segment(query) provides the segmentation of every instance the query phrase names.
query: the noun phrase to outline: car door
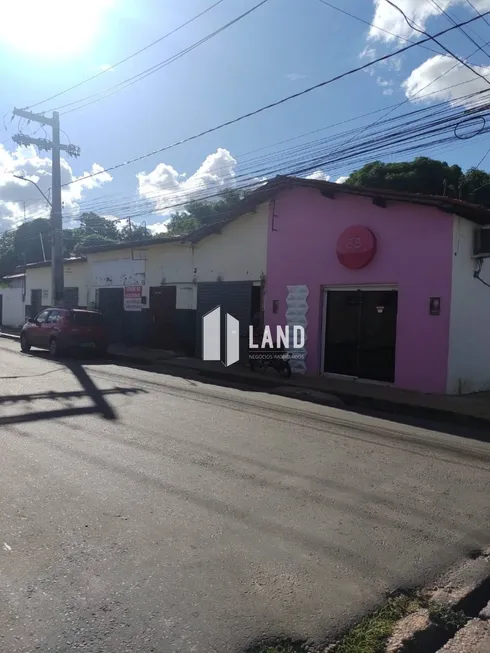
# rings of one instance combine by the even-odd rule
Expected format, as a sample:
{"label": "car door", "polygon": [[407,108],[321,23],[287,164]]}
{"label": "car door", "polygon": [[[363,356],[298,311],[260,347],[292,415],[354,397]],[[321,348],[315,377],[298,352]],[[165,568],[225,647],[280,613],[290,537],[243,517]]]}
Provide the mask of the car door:
{"label": "car door", "polygon": [[41,327],[40,336],[41,340],[39,346],[43,348],[48,348],[50,339],[53,334],[57,331],[57,322],[59,315],[59,310],[52,309],[46,312],[48,313],[45,321],[42,323]]}
{"label": "car door", "polygon": [[49,311],[45,310],[40,313],[34,318],[34,322],[29,326],[28,336],[29,344],[36,347],[41,347],[43,339],[42,334],[43,325],[45,324],[48,317]]}

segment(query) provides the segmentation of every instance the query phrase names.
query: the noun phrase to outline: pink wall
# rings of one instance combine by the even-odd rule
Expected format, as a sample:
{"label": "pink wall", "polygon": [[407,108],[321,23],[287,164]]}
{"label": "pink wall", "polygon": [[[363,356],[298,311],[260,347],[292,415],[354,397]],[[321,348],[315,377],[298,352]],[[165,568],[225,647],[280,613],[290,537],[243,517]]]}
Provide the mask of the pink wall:
{"label": "pink wall", "polygon": [[[339,194],[333,199],[324,198],[317,189],[297,188],[280,193],[273,205],[269,221],[265,308],[265,322],[272,326],[285,324],[287,285],[307,285],[309,289],[308,305],[307,356],[308,374],[321,372],[323,287],[343,285],[396,284],[398,288],[398,303],[395,387],[443,394],[446,390],[451,286],[453,218],[436,208],[390,202],[385,209],[375,206],[369,198]],[[377,252],[373,261],[362,270],[349,270],[340,264],[335,253],[338,236],[350,225],[361,225],[371,229],[377,238]],[[441,297],[441,313],[438,317],[429,315],[429,297]],[[278,314],[272,313],[272,300],[279,300]]]}

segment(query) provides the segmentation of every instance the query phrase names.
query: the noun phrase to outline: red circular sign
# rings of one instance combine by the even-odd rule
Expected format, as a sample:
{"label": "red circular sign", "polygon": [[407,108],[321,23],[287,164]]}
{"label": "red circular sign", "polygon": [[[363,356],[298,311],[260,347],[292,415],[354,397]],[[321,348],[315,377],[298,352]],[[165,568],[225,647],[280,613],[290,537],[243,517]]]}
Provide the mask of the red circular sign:
{"label": "red circular sign", "polygon": [[336,249],[338,258],[341,264],[350,269],[360,269],[368,265],[374,257],[376,252],[376,238],[369,228],[361,226],[351,226],[342,233],[338,240]]}

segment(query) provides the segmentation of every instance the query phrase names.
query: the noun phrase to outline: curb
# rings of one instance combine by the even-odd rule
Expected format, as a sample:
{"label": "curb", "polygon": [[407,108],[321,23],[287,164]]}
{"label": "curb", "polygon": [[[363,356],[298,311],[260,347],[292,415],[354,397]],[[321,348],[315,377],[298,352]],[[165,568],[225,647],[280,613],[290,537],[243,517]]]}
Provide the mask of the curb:
{"label": "curb", "polygon": [[470,650],[459,646],[459,640],[464,641],[468,634],[475,637],[482,633],[485,638],[487,628],[485,616],[486,605],[490,598],[490,549],[474,554],[442,576],[424,592],[428,606],[401,619],[396,625],[386,647],[386,653],[409,653],[419,651],[424,653],[444,651],[453,652]]}
{"label": "curb", "polygon": [[[153,361],[134,356],[122,354],[110,354],[110,359],[145,366],[157,366],[161,368],[169,367],[210,379],[221,380],[273,391],[280,389],[291,389],[291,395],[296,395],[296,398],[323,405],[357,409],[372,410],[387,414],[395,414],[408,417],[444,422],[455,425],[489,430],[490,422],[490,415],[488,418],[437,408],[407,404],[402,402],[357,395],[340,390],[325,390],[309,385],[297,385],[290,382],[286,382],[279,377],[275,380],[265,378],[258,375],[253,377],[242,374],[182,365],[171,360],[173,359]],[[0,332],[0,337],[18,341],[19,335]],[[486,436],[485,441],[490,441],[490,433]]]}
{"label": "curb", "polygon": [[[308,400],[308,395],[312,393],[317,397],[323,394],[327,397],[336,397],[347,408],[358,408],[396,414],[405,416],[437,421],[447,422],[453,425],[488,429],[490,425],[490,416],[487,418],[443,409],[407,404],[397,401],[356,395],[331,389],[325,391],[316,387],[285,382],[279,379],[275,381],[241,375],[236,373],[183,366],[170,361],[159,361],[158,365],[163,367],[167,366],[184,370],[193,371],[199,375],[207,378],[227,380],[257,387],[282,388],[296,388],[298,393],[302,392],[304,399]],[[314,403],[323,403],[319,400]]]}
{"label": "curb", "polygon": [[0,332],[0,337],[13,340],[19,340],[21,336],[17,335],[3,332]]}

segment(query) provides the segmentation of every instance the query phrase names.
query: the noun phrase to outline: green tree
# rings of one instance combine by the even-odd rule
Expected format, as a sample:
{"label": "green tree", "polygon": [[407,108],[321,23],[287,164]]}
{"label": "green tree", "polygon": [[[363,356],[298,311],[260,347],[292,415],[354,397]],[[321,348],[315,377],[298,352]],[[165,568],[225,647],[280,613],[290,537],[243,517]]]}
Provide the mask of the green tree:
{"label": "green tree", "polygon": [[244,191],[233,189],[226,189],[220,193],[216,201],[210,201],[194,200],[190,202],[185,206],[184,211],[173,213],[167,225],[168,233],[172,235],[179,235],[188,233],[200,227],[205,226],[219,222],[225,219],[228,212],[247,195]]}
{"label": "green tree", "polygon": [[115,244],[121,241],[112,239],[96,234],[90,234],[78,241],[75,246],[73,252],[75,255],[83,254],[84,249],[94,247]]}
{"label": "green tree", "polygon": [[490,207],[490,176],[488,173],[476,168],[470,168],[465,174],[462,189],[462,198],[473,203],[482,205],[486,207]]}
{"label": "green tree", "polygon": [[115,221],[111,220],[92,212],[84,212],[80,217],[80,225],[76,232],[77,232],[76,237],[80,240],[92,235],[97,235],[101,237],[116,241],[119,241],[119,233]]}
{"label": "green tree", "polygon": [[119,236],[122,241],[136,241],[148,239],[152,237],[151,232],[143,225],[138,225],[132,224],[131,228],[127,224],[119,231]]}
{"label": "green tree", "polygon": [[51,250],[51,229],[49,220],[41,218],[23,223],[16,229],[14,236],[14,247],[17,263],[20,265],[42,261],[50,258]]}
{"label": "green tree", "polygon": [[6,231],[0,235],[0,277],[2,277],[13,273],[18,262],[14,244],[15,232],[11,231]]}
{"label": "green tree", "polygon": [[459,197],[460,187],[464,182],[464,174],[458,165],[449,166],[446,162],[439,161],[424,157],[417,157],[412,162],[387,163],[376,161],[368,164],[351,174],[345,183],[351,185],[415,193],[434,195],[445,195],[453,197]]}
{"label": "green tree", "polygon": [[181,235],[190,233],[200,226],[198,221],[195,217],[184,211],[173,213],[167,225],[167,233],[170,235]]}

